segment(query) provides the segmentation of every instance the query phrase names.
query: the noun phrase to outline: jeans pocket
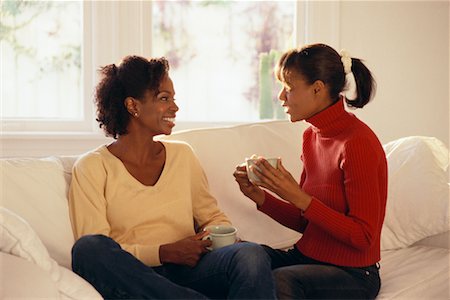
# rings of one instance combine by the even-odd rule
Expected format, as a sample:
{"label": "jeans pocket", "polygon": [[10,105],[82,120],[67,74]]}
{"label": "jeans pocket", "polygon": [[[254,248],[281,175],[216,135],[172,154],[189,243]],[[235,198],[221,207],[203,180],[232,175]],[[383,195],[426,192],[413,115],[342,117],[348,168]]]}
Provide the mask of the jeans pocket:
{"label": "jeans pocket", "polygon": [[378,269],[376,266],[369,266],[371,267],[351,268],[348,267],[344,269],[363,286],[366,291],[366,295],[367,299],[374,299],[378,294],[381,286],[381,282]]}

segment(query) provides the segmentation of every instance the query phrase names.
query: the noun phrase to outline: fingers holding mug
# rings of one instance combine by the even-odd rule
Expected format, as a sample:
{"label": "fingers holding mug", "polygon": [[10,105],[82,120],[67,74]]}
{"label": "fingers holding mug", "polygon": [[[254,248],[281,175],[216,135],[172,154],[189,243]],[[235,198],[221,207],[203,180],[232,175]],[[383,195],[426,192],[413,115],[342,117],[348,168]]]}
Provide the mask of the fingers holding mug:
{"label": "fingers holding mug", "polygon": [[202,239],[208,239],[212,242],[211,246],[211,250],[215,250],[235,243],[237,240],[237,230],[235,226],[229,225],[210,225],[203,230],[209,233]]}

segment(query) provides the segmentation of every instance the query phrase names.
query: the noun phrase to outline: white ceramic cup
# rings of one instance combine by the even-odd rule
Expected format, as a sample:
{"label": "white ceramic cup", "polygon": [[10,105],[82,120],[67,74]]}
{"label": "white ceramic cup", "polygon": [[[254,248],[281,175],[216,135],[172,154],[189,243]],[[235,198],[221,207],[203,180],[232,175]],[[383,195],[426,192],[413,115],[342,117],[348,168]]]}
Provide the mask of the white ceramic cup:
{"label": "white ceramic cup", "polygon": [[212,241],[212,246],[211,244],[210,250],[214,250],[226,246],[233,244],[237,241],[237,230],[234,226],[228,225],[209,225],[204,230],[210,233],[202,239],[208,239]]}
{"label": "white ceramic cup", "polygon": [[[252,166],[259,170],[261,169],[255,165],[258,160],[258,158],[246,158],[246,163],[247,173],[249,180],[253,183],[257,182],[259,181],[259,177],[249,168]],[[272,167],[277,168],[279,158],[265,158],[270,164]]]}

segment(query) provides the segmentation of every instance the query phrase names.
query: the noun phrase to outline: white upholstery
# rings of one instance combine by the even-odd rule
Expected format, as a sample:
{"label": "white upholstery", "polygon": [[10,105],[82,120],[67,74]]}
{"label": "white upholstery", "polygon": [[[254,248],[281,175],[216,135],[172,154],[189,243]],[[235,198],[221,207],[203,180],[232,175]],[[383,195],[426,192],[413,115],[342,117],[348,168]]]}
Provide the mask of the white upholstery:
{"label": "white upholstery", "polygon": [[26,220],[33,228],[37,233],[53,258],[61,265],[70,268],[70,260],[69,253],[74,241],[69,218],[68,211],[67,195],[68,187],[63,167],[57,158],[37,159],[24,159],[9,159],[0,161],[0,172],[2,188],[1,199],[1,205],[11,210]]}
{"label": "white upholstery", "polygon": [[[1,299],[23,297],[23,286],[36,292],[32,297],[55,298],[55,287],[61,298],[90,299],[98,297],[96,291],[86,282],[70,271],[70,250],[73,243],[67,204],[67,192],[70,181],[71,169],[76,157],[54,157],[43,159],[0,159],[0,174],[1,192],[0,205],[12,211],[29,223],[47,250],[50,257],[58,263],[61,280],[56,285],[48,273],[37,265],[2,252],[2,272],[3,277],[8,273],[8,289],[1,289],[6,297],[0,294]],[[218,199],[220,207],[227,213],[239,231],[240,238],[270,245],[277,248],[290,247],[301,235],[281,226],[265,215],[256,211],[254,204],[240,193],[232,175],[236,165],[244,162],[245,158],[255,154],[271,157],[281,157],[285,166],[295,177],[299,179],[301,168],[300,156],[303,130],[307,127],[305,123],[292,124],[287,121],[272,121],[225,128],[189,130],[158,138],[173,140],[183,140],[192,145],[204,168],[209,181],[212,194]],[[382,252],[382,278],[383,284],[379,299],[409,299],[413,296],[419,299],[449,299],[448,286],[450,279],[448,264],[450,258],[448,241],[449,230],[436,236],[424,238],[411,246],[401,245],[402,249]],[[437,218],[448,218],[448,211],[434,212]],[[389,214],[389,218],[399,219],[405,216]],[[403,226],[402,230],[414,230],[414,226]],[[401,184],[403,178],[407,178],[408,174],[396,178]],[[0,236],[0,243],[4,242],[4,236]],[[411,189],[421,188],[412,184]],[[428,213],[421,210],[417,215]],[[448,185],[446,202],[448,208]],[[408,215],[403,220],[410,220]],[[440,229],[432,233],[439,233]]]}
{"label": "white upholstery", "polygon": [[55,282],[45,273],[47,272],[33,263],[19,257],[1,252],[0,253],[0,264],[1,268],[0,275],[1,280],[0,299],[29,298],[51,298],[55,299],[60,296]]}
{"label": "white upholstery", "polygon": [[449,249],[423,246],[417,246],[394,250],[390,250],[382,252],[381,267],[380,271],[382,283],[382,287],[377,299],[400,299],[409,300],[413,299],[422,300],[446,300],[450,299],[449,289],[450,283]]}
{"label": "white upholstery", "polygon": [[435,138],[415,136],[403,138],[387,143],[384,147],[389,164],[388,168],[389,180],[388,197],[385,221],[383,225],[381,245],[381,250],[386,250],[403,248],[427,237],[450,230],[449,211],[449,191],[447,170],[449,154],[444,144]]}
{"label": "white upholstery", "polygon": [[[44,279],[51,279],[52,284],[41,283],[41,285],[49,287],[55,285],[59,294],[62,298],[73,299],[83,298],[96,299],[100,299],[101,297],[96,290],[91,287],[87,282],[77,275],[64,267],[57,264],[55,260],[50,257],[46,248],[42,243],[39,237],[31,226],[22,218],[4,207],[0,207],[0,231],[1,241],[0,246],[1,254],[12,254],[8,256],[3,256],[7,264],[11,263],[11,257],[24,260],[32,263],[31,266],[22,261],[19,265],[23,265],[24,274],[27,268],[31,272],[38,272],[34,269],[38,267],[41,271],[45,271],[44,275]],[[12,286],[18,284],[15,281]]]}

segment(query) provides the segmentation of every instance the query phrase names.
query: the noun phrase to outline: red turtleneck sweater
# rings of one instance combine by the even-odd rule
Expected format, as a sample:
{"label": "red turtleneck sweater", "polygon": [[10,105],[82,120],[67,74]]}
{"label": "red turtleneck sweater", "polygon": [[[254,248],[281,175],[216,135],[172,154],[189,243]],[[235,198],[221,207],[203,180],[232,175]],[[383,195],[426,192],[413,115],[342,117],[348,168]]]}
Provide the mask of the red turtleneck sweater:
{"label": "red turtleneck sweater", "polygon": [[369,127],[344,109],[343,100],[340,101],[305,121],[312,125],[304,131],[302,160],[304,164],[299,186],[307,193],[313,197],[311,204],[304,213],[291,204],[276,198],[266,192],[265,202],[259,209],[280,223],[303,234],[302,238],[296,243],[297,249],[305,255],[316,260],[342,266],[360,267],[372,265],[380,260],[380,239],[382,224],[384,219],[387,194],[387,165],[384,151],[377,137]]}

